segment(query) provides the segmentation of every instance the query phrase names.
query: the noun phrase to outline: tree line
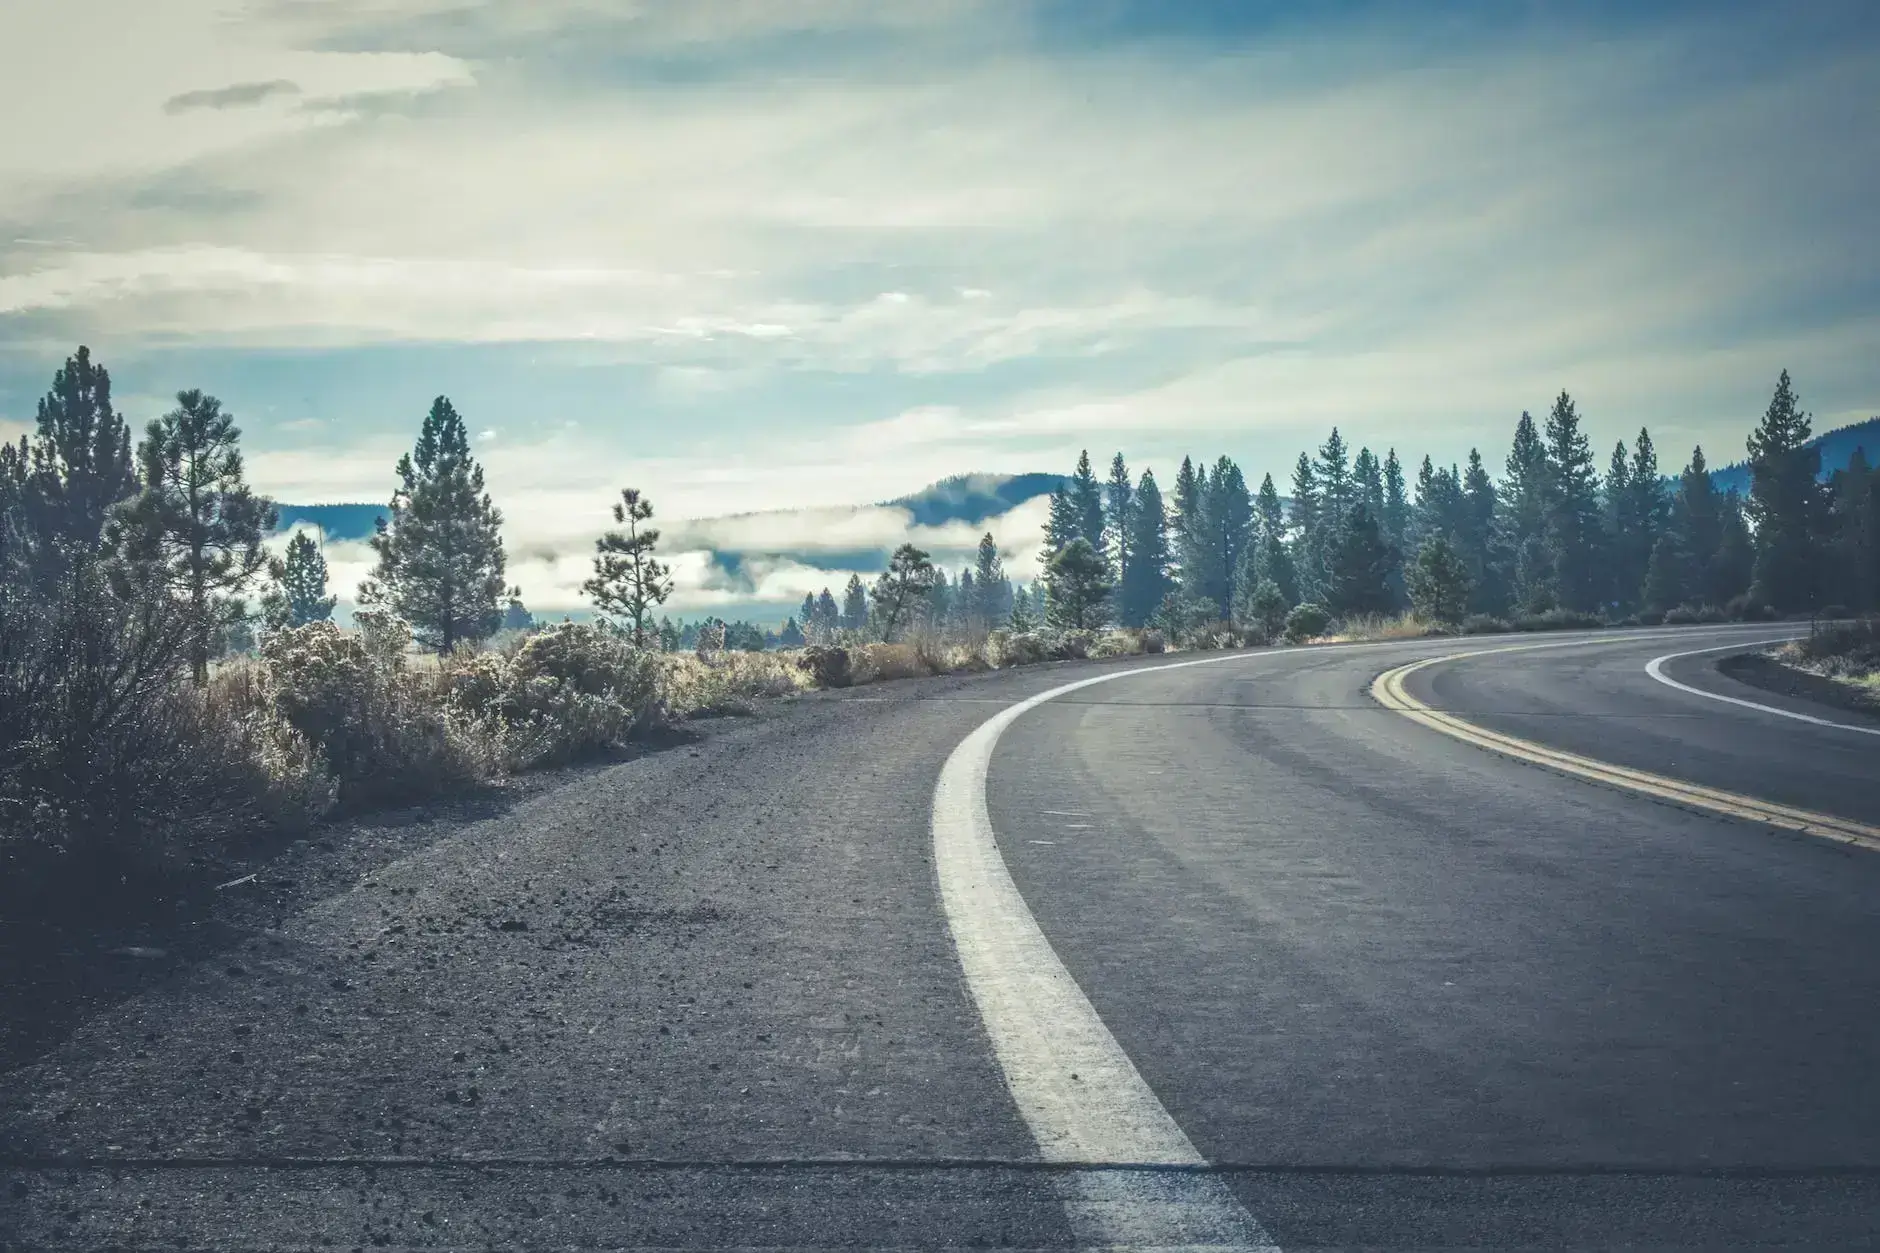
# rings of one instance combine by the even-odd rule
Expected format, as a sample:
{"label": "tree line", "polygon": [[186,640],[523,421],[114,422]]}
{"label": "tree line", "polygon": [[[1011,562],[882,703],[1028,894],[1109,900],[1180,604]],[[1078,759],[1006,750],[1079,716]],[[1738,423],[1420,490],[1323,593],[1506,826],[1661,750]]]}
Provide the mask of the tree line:
{"label": "tree line", "polygon": [[1318,450],[1299,454],[1285,499],[1268,473],[1254,490],[1229,456],[1205,466],[1185,457],[1167,500],[1150,470],[1133,479],[1121,452],[1100,481],[1086,452],[1049,502],[1041,581],[1044,620],[1061,629],[1158,626],[1181,636],[1210,621],[1260,629],[1268,638],[1302,604],[1337,619],[1406,612],[1453,627],[1470,614],[1490,618],[1572,615],[1607,621],[1662,619],[1669,614],[1722,615],[1880,610],[1880,477],[1862,453],[1824,482],[1809,419],[1785,370],[1747,444],[1752,486],[1748,498],[1715,490],[1701,446],[1676,477],[1662,474],[1649,430],[1615,446],[1601,475],[1575,402],[1564,390],[1541,422],[1522,412],[1499,480],[1473,448],[1465,466],[1438,467],[1425,455],[1411,483],[1396,450],[1351,449],[1336,427]]}

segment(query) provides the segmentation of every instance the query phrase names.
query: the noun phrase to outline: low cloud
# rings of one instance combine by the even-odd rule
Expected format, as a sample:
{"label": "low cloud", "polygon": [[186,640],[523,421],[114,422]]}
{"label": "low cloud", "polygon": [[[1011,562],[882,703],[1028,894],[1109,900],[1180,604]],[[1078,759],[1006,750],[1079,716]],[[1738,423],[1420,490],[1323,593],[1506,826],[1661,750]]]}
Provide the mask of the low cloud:
{"label": "low cloud", "polygon": [[163,106],[166,113],[177,114],[199,109],[217,110],[252,107],[274,97],[299,95],[301,90],[296,83],[282,78],[268,81],[239,83],[220,88],[189,91],[170,97]]}

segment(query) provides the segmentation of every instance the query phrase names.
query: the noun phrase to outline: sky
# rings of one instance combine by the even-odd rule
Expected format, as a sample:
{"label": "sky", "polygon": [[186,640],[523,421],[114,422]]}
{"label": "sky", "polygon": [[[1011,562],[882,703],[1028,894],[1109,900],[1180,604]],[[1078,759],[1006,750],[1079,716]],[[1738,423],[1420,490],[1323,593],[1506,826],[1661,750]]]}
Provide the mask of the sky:
{"label": "sky", "polygon": [[[705,550],[716,517],[765,511],[743,527],[774,547],[843,551],[908,535],[904,515],[865,507],[955,473],[1067,470],[1082,447],[1169,475],[1183,454],[1235,456],[1258,483],[1338,424],[1351,443],[1456,461],[1476,445],[1498,466],[1515,416],[1571,391],[1600,450],[1648,425],[1668,463],[1702,442],[1715,464],[1734,459],[1784,367],[1822,429],[1880,413],[1880,12],[1869,2],[1311,3],[1118,0],[9,0],[0,10],[0,435],[24,429],[56,366],[81,342],[112,370],[120,406],[139,428],[186,386],[213,392],[238,416],[256,488],[293,503],[382,500],[433,396],[448,394],[469,423],[506,525],[512,576],[535,607],[573,606],[589,548],[621,486],[648,491],[678,546],[679,610],[799,598],[832,574],[780,560],[727,576]],[[1035,556],[1037,518],[1021,512],[997,536],[1017,571]],[[333,553],[341,591],[364,572],[362,552]]]}

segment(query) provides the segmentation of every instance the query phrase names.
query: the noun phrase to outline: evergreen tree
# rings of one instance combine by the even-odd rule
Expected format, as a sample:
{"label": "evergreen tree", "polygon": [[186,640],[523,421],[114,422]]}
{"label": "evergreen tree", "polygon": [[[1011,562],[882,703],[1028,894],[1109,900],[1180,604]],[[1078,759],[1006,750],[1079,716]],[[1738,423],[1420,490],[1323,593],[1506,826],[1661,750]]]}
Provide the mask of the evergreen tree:
{"label": "evergreen tree", "polygon": [[1021,585],[1014,590],[1012,607],[1007,626],[1013,633],[1022,634],[1037,630],[1038,620],[1032,594],[1025,586]]}
{"label": "evergreen tree", "polygon": [[957,599],[956,590],[950,584],[944,569],[935,566],[933,570],[927,595],[922,603],[918,604],[910,619],[910,625],[934,631],[944,630],[953,617],[953,606]]}
{"label": "evergreen tree", "polygon": [[661,651],[668,653],[678,651],[682,646],[683,634],[680,627],[674,624],[669,617],[662,616],[659,626],[658,637]]}
{"label": "evergreen tree", "polygon": [[1385,489],[1382,465],[1368,447],[1361,447],[1354,461],[1352,473],[1353,487],[1357,500],[1366,505],[1383,529],[1385,505]]}
{"label": "evergreen tree", "polygon": [[1395,448],[1390,448],[1383,464],[1383,492],[1379,520],[1386,542],[1400,551],[1408,551],[1410,511],[1403,468]]}
{"label": "evergreen tree", "polygon": [[145,488],[122,515],[124,545],[140,576],[179,599],[189,615],[191,669],[198,684],[206,682],[215,641],[246,608],[238,604],[241,591],[268,566],[261,537],[275,525],[276,510],[253,494],[245,480],[239,430],[216,398],[193,389],[177,393],[177,408],[150,423],[137,451]]}
{"label": "evergreen tree", "polygon": [[262,619],[269,630],[287,629],[330,619],[337,598],[327,592],[327,566],[317,543],[306,532],[296,532],[289,541],[283,558],[270,564],[272,585],[262,598]]}
{"label": "evergreen tree", "polygon": [[1323,515],[1342,521],[1348,517],[1350,506],[1356,502],[1356,489],[1348,462],[1349,450],[1338,429],[1334,427],[1325,443],[1318,450],[1315,472]]}
{"label": "evergreen tree", "polygon": [[1101,555],[1104,550],[1105,513],[1103,487],[1095,475],[1086,449],[1081,453],[1069,487],[1071,505],[1075,511],[1076,525],[1075,535],[1084,539]]}
{"label": "evergreen tree", "polygon": [[911,544],[903,543],[893,554],[888,569],[879,578],[870,593],[881,625],[882,639],[892,642],[899,628],[918,615],[932,593],[938,575],[928,553]]}
{"label": "evergreen tree", "polygon": [[1208,488],[1205,469],[1197,470],[1188,457],[1184,457],[1177,476],[1174,492],[1174,511],[1169,520],[1169,528],[1172,535],[1174,564],[1180,584],[1185,588],[1196,587],[1205,577],[1206,551],[1206,496]]}
{"label": "evergreen tree", "polygon": [[1686,546],[1685,537],[1676,530],[1668,530],[1655,541],[1641,589],[1642,606],[1648,614],[1658,617],[1686,602],[1692,591],[1693,556]]}
{"label": "evergreen tree", "polygon": [[1709,564],[1713,600],[1720,606],[1726,606],[1738,597],[1750,595],[1755,557],[1754,544],[1747,521],[1745,507],[1738,493],[1733,489],[1722,496],[1719,511],[1719,540],[1716,552]]}
{"label": "evergreen tree", "polygon": [[1469,572],[1471,586],[1470,607],[1473,612],[1495,614],[1506,613],[1509,597],[1510,559],[1503,546],[1500,527],[1498,491],[1486,468],[1479,450],[1472,448],[1462,483],[1464,525],[1457,532],[1460,553]]}
{"label": "evergreen tree", "polygon": [[1171,586],[1169,575],[1170,557],[1167,516],[1162,496],[1152,472],[1145,469],[1134,492],[1130,560],[1125,570],[1119,592],[1119,619],[1124,626],[1141,627],[1148,622]]}
{"label": "evergreen tree", "polygon": [[868,592],[858,574],[852,574],[846,586],[840,622],[841,629],[858,633],[867,630],[869,618]]}
{"label": "evergreen tree", "polygon": [[501,628],[505,631],[527,631],[532,629],[535,625],[533,616],[520,599],[519,589],[512,589],[505,605]]}
{"label": "evergreen tree", "polygon": [[1368,508],[1360,503],[1351,506],[1330,555],[1329,608],[1340,617],[1393,612],[1395,607],[1388,579],[1396,558],[1382,538],[1380,527]]}
{"label": "evergreen tree", "polygon": [[1830,486],[1833,508],[1834,553],[1830,565],[1835,577],[1824,595],[1861,613],[1880,608],[1880,507],[1880,475],[1876,475],[1867,458],[1864,447],[1856,447],[1846,467],[1834,474]]}
{"label": "evergreen tree", "polygon": [[798,612],[798,617],[807,636],[814,633],[816,622],[816,603],[814,595],[810,593],[806,593]]}
{"label": "evergreen tree", "polygon": [[1060,482],[1051,492],[1044,532],[1044,545],[1040,560],[1046,562],[1079,534],[1078,513],[1067,484]]}
{"label": "evergreen tree", "polygon": [[620,501],[611,507],[616,523],[627,529],[606,532],[595,543],[594,574],[582,587],[600,612],[623,620],[631,629],[636,647],[647,647],[653,629],[652,612],[669,597],[674,587],[669,567],[653,557],[660,534],[657,529],[640,525],[653,517],[652,503],[636,487],[623,488]]}
{"label": "evergreen tree", "polygon": [[1599,607],[1604,585],[1600,575],[1598,481],[1590,445],[1580,426],[1580,418],[1570,397],[1564,390],[1555,402],[1546,423],[1548,504],[1547,537],[1552,559],[1556,594],[1562,607],[1588,612]]}
{"label": "evergreen tree", "polygon": [[1319,493],[1316,473],[1309,455],[1302,452],[1296,461],[1292,479],[1292,494],[1290,508],[1290,524],[1295,536],[1301,540],[1315,530],[1319,512]]}
{"label": "evergreen tree", "polygon": [[1601,504],[1602,538],[1607,584],[1605,599],[1622,607],[1631,605],[1637,599],[1642,582],[1642,570],[1636,563],[1634,546],[1637,539],[1631,516],[1635,500],[1631,490],[1628,450],[1624,442],[1620,440],[1609,459],[1608,472],[1602,484]]}
{"label": "evergreen tree", "polygon": [[1549,490],[1546,448],[1529,413],[1524,410],[1517,424],[1510,453],[1505,466],[1505,478],[1500,493],[1501,506],[1506,519],[1510,545],[1518,551],[1543,534],[1545,528]]}
{"label": "evergreen tree", "polygon": [[[1644,593],[1645,607],[1660,613],[1693,597],[1723,606],[1735,592],[1723,593],[1722,582],[1711,578],[1713,565],[1719,555],[1723,539],[1722,500],[1715,489],[1701,446],[1694,448],[1690,463],[1680,476],[1667,530],[1672,542],[1663,546],[1663,559],[1659,560],[1659,541],[1654,539],[1652,568],[1648,568],[1646,579],[1651,586]],[[1667,603],[1664,598],[1669,595],[1677,597]]]}
{"label": "evergreen tree", "polygon": [[1411,605],[1419,618],[1453,628],[1460,624],[1467,612],[1470,594],[1470,573],[1463,556],[1445,536],[1435,535],[1424,541],[1415,561],[1405,572]]}
{"label": "evergreen tree", "polygon": [[1089,541],[1080,536],[1051,560],[1046,572],[1047,618],[1052,626],[1062,630],[1084,630],[1099,627],[1107,620],[1107,603],[1113,587],[1107,564]]}
{"label": "evergreen tree", "polygon": [[1133,546],[1135,499],[1133,485],[1123,456],[1120,451],[1114,455],[1106,491],[1106,507],[1104,540],[1118,586],[1127,581]]}
{"label": "evergreen tree", "polygon": [[1271,474],[1264,474],[1255,502],[1256,521],[1262,531],[1283,539],[1286,525],[1282,503]]}
{"label": "evergreen tree", "polygon": [[1280,634],[1292,607],[1280,587],[1271,579],[1262,579],[1249,585],[1237,608],[1236,621],[1245,628],[1255,633],[1263,643],[1269,643]]}
{"label": "evergreen tree", "polygon": [[1820,451],[1810,444],[1811,418],[1800,409],[1788,372],[1784,370],[1761,423],[1749,439],[1751,490],[1747,511],[1755,526],[1754,596],[1758,601],[1784,611],[1812,609],[1818,604],[1827,499],[1820,477]]}
{"label": "evergreen tree", "polygon": [[29,447],[23,439],[15,468],[17,523],[25,564],[42,573],[51,573],[99,554],[113,511],[138,490],[128,427],[112,407],[109,374],[103,366],[93,364],[88,348],[82,346],[55,374],[51,391],[37,403],[37,429]]}
{"label": "evergreen tree", "polygon": [[815,620],[826,633],[832,633],[841,628],[842,622],[841,610],[830,589],[826,586],[817,596],[815,607]]}
{"label": "evergreen tree", "polygon": [[414,451],[401,457],[396,469],[402,484],[391,500],[389,522],[381,518],[371,542],[379,561],[374,577],[360,588],[363,604],[385,604],[411,624],[416,640],[445,654],[461,643],[486,639],[500,625],[506,559],[500,537],[501,516],[485,491],[482,467],[471,457],[464,422],[446,397],[438,396],[425,419]]}
{"label": "evergreen tree", "polygon": [[796,618],[788,618],[778,634],[778,645],[785,648],[793,648],[802,647],[808,642],[804,633]]}
{"label": "evergreen tree", "polygon": [[1009,583],[1004,572],[1000,553],[992,535],[988,532],[982,536],[977,549],[974,577],[973,630],[977,632],[989,629],[1003,620],[1010,613],[1006,603],[1011,594]]}
{"label": "evergreen tree", "polygon": [[1204,576],[1199,590],[1202,596],[1214,605],[1217,616],[1224,621],[1231,616],[1235,590],[1234,576],[1249,545],[1254,515],[1253,502],[1241,470],[1229,457],[1221,456],[1207,484],[1203,507],[1205,530]]}

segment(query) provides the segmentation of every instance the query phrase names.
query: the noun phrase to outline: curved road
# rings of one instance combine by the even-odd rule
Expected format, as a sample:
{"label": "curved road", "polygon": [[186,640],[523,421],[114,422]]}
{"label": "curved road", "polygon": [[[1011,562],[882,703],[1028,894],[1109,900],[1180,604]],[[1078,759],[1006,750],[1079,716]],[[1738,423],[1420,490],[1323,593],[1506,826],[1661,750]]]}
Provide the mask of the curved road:
{"label": "curved road", "polygon": [[[1867,824],[1880,822],[1880,739],[1682,692],[1645,673],[1662,654],[1778,638],[1781,626],[1413,643],[1055,667],[857,690],[804,700],[713,732],[702,743],[572,780],[501,815],[403,847],[355,884],[169,968],[0,1081],[0,1237],[28,1246],[809,1247],[1221,1243],[1283,1247],[1850,1245],[1880,1237],[1880,854],[1678,806],[1542,769],[1444,736],[1372,700],[1379,673],[1430,656],[1475,652],[1411,674],[1410,694],[1498,734]],[[1043,1148],[1030,1080],[1051,1058],[1019,1055],[982,1006],[1069,1006],[1037,1048],[1071,1047],[1087,1003],[1095,1049],[1112,1040],[1141,1095],[1207,1169],[1115,1170],[1172,1156],[1096,1161]],[[1078,680],[1141,668],[1030,707],[1002,730],[983,776],[984,811],[1032,939],[988,950],[966,980],[928,818],[943,762],[1002,708]],[[1718,676],[1707,654],[1664,667],[1688,686],[1806,711]]]}

